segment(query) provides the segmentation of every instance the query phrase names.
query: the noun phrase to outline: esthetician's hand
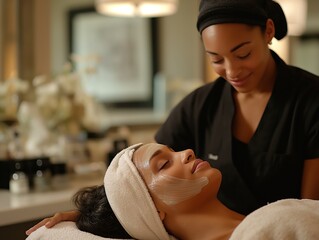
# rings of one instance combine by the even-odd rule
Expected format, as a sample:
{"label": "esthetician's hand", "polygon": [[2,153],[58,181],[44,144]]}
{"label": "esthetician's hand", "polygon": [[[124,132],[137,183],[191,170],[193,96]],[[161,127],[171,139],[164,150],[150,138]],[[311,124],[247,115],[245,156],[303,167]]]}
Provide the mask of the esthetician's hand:
{"label": "esthetician's hand", "polygon": [[75,222],[79,216],[79,212],[76,210],[72,210],[74,211],[70,211],[57,213],[53,216],[52,217],[43,219],[43,220],[32,227],[30,229],[26,231],[26,234],[29,235],[33,232],[37,230],[39,228],[43,226],[50,228],[62,221],[71,221]]}

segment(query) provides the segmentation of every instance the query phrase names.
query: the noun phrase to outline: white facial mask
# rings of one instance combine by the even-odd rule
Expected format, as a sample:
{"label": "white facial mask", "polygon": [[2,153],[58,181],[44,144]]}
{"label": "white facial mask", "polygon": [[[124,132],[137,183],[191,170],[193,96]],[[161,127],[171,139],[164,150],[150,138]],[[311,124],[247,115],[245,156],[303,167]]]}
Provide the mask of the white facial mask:
{"label": "white facial mask", "polygon": [[[163,174],[158,175],[157,177],[150,172],[150,178],[152,178],[152,182],[148,186],[151,192],[155,194],[161,200],[168,205],[174,205],[191,198],[200,193],[203,187],[207,185],[209,181],[207,177],[202,177],[194,180],[186,179],[179,178]],[[151,143],[152,144],[147,144],[147,148],[144,154],[144,159],[134,164],[140,169],[149,169],[149,164],[148,159],[150,159],[153,153],[160,149],[164,146],[162,145]]]}
{"label": "white facial mask", "polygon": [[200,193],[203,187],[207,185],[209,181],[207,177],[202,177],[198,179],[191,180],[178,178],[172,176],[161,174],[157,179],[153,179],[152,183],[148,186],[151,191],[158,196],[158,198],[168,205],[174,205],[191,198]]}

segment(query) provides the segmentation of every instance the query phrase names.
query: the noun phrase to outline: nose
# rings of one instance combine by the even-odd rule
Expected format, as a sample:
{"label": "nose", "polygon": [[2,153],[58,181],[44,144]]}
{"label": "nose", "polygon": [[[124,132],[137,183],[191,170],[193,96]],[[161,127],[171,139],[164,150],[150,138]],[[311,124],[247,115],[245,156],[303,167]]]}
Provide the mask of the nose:
{"label": "nose", "polygon": [[193,151],[194,150],[188,149],[181,152],[181,160],[183,164],[185,164],[195,159],[195,155]]}
{"label": "nose", "polygon": [[241,67],[239,63],[234,61],[227,61],[225,64],[225,70],[227,79],[232,80],[237,79],[240,75],[241,71]]}

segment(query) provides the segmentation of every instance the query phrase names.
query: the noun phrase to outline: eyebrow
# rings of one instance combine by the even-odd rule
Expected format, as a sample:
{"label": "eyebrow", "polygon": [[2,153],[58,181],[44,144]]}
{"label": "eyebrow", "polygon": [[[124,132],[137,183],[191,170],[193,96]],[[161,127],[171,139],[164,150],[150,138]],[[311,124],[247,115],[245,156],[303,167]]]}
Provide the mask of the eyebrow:
{"label": "eyebrow", "polygon": [[[148,164],[150,164],[151,160],[155,157],[163,152],[163,150],[161,149],[156,150],[153,154],[152,154],[148,160]],[[162,145],[165,147],[172,151],[174,150],[167,145]]]}
{"label": "eyebrow", "polygon": [[159,149],[155,151],[150,157],[148,161],[149,165],[150,163],[153,158],[163,152],[161,151],[163,150]]}
{"label": "eyebrow", "polygon": [[[245,41],[247,42],[244,42],[236,46],[229,51],[232,52],[233,52],[245,45],[248,44],[252,43],[249,41]],[[209,51],[205,51],[208,53],[214,55],[218,55],[220,54],[213,52]]]}

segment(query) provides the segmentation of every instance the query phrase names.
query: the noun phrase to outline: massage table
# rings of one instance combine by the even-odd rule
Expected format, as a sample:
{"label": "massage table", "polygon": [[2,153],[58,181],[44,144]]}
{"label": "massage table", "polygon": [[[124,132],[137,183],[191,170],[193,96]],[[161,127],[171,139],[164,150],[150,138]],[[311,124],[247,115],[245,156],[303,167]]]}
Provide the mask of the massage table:
{"label": "massage table", "polygon": [[[304,200],[290,199],[285,199],[269,204],[255,211],[247,216],[242,223],[238,225],[230,239],[231,240],[281,240],[285,239],[294,240],[319,240],[319,201],[303,199]],[[100,240],[110,240],[110,238],[104,238],[78,230],[74,222],[62,222],[49,229],[43,226],[29,236],[26,240]]]}

